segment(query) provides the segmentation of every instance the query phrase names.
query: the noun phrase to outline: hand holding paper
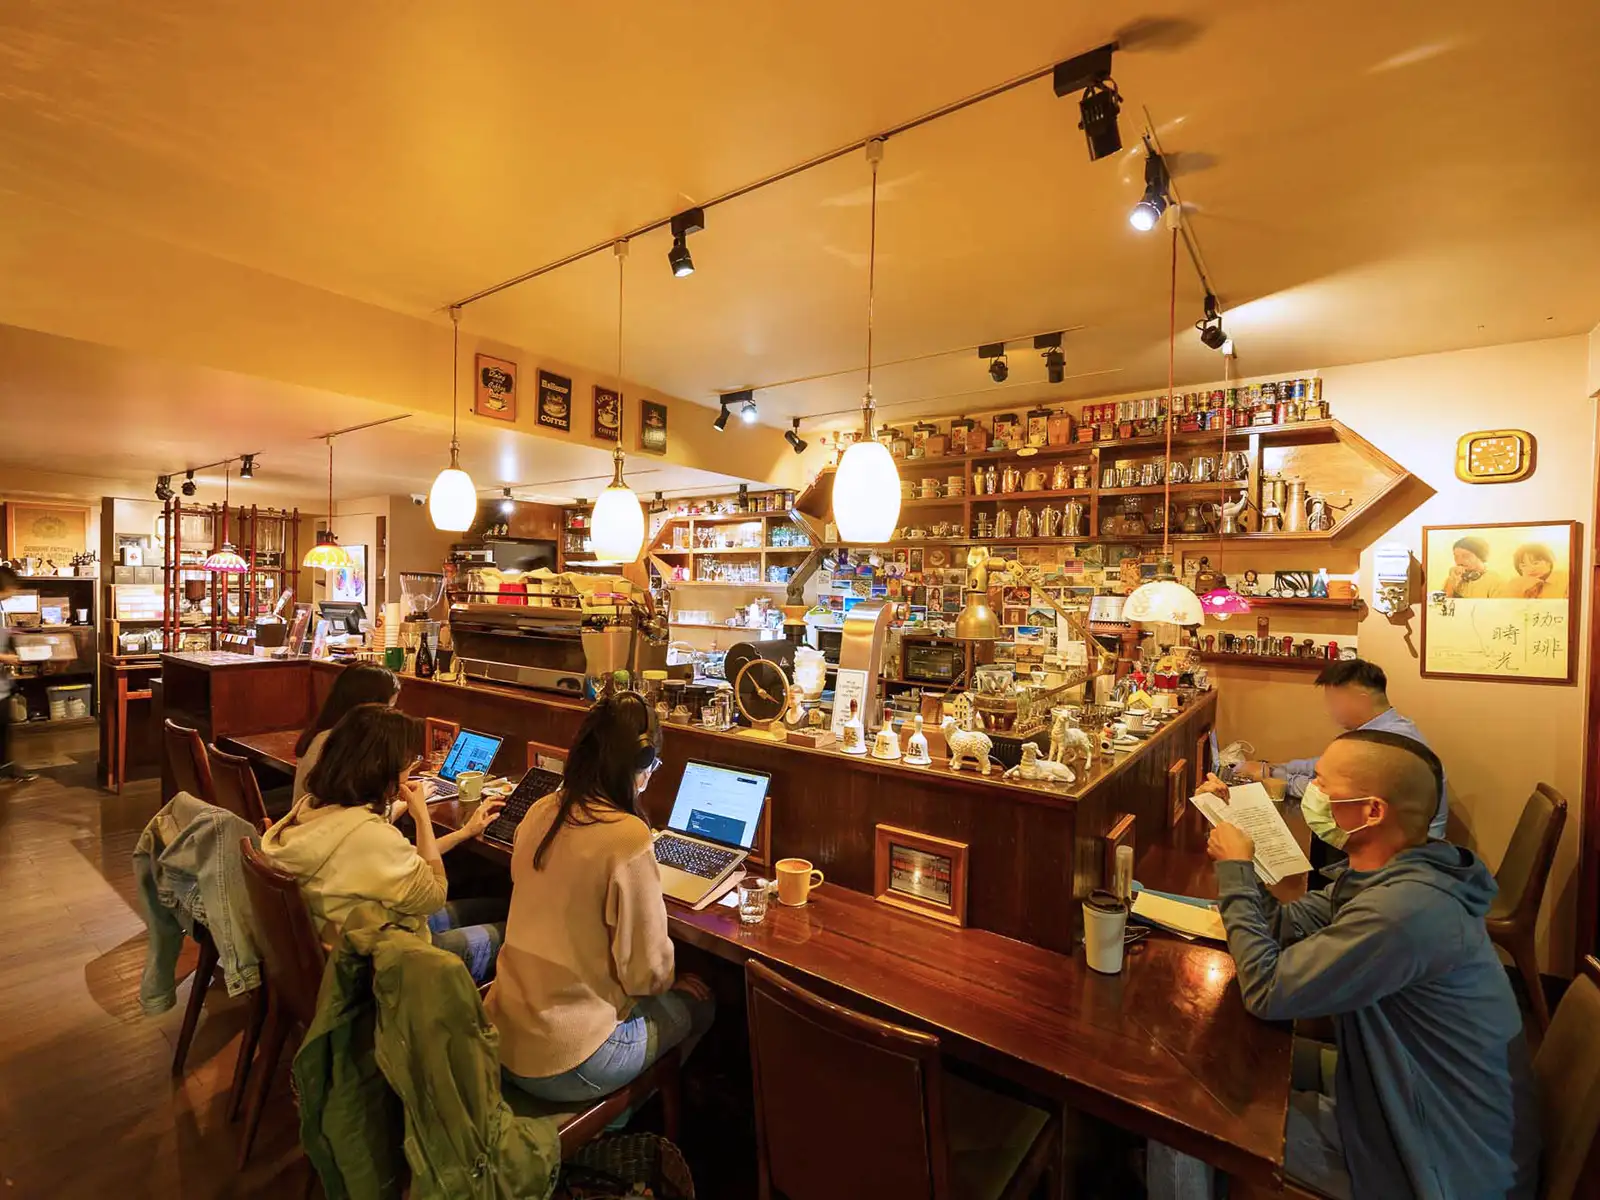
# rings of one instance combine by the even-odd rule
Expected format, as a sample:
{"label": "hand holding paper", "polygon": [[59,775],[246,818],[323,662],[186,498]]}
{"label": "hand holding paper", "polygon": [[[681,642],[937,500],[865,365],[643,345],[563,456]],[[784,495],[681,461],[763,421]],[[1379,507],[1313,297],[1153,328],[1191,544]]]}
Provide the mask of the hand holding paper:
{"label": "hand holding paper", "polygon": [[1310,872],[1311,866],[1264,787],[1259,782],[1231,787],[1226,802],[1216,795],[1198,794],[1190,799],[1213,826],[1230,823],[1254,842],[1253,860],[1259,876],[1269,885],[1278,883],[1285,876]]}

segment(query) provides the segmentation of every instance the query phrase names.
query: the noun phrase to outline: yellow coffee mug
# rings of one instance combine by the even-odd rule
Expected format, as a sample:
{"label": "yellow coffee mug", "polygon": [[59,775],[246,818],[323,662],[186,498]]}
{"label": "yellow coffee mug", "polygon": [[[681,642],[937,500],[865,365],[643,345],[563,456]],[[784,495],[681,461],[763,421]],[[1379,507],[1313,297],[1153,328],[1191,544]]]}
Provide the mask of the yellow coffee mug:
{"label": "yellow coffee mug", "polygon": [[825,875],[820,869],[815,869],[810,861],[800,858],[787,858],[778,861],[775,865],[778,881],[778,896],[780,903],[789,906],[802,906],[806,904],[811,890],[824,882]]}

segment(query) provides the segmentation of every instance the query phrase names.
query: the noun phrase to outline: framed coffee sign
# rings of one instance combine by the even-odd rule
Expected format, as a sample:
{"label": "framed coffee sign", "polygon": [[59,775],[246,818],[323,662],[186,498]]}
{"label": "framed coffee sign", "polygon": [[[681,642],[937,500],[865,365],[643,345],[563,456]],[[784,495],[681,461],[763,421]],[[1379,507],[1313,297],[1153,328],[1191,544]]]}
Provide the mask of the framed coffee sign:
{"label": "framed coffee sign", "polygon": [[571,379],[541,369],[538,373],[539,389],[537,423],[542,426],[568,432],[571,426],[572,386]]}
{"label": "framed coffee sign", "polygon": [[516,379],[517,368],[515,363],[480,353],[476,355],[474,409],[475,414],[514,423],[517,414]]}
{"label": "framed coffee sign", "polygon": [[957,926],[966,925],[968,844],[881,824],[876,826],[874,893],[878,902]]}
{"label": "framed coffee sign", "polygon": [[623,405],[621,393],[595,384],[593,390],[594,401],[593,422],[593,437],[608,442],[616,442],[620,439]]}
{"label": "framed coffee sign", "polygon": [[664,455],[667,450],[667,409],[664,404],[648,401],[641,401],[639,405],[640,411],[640,450],[644,452]]}
{"label": "framed coffee sign", "polygon": [[6,555],[17,562],[27,558],[38,558],[40,570],[48,561],[59,567],[68,566],[74,557],[87,553],[89,510],[81,506],[8,502],[6,506]]}

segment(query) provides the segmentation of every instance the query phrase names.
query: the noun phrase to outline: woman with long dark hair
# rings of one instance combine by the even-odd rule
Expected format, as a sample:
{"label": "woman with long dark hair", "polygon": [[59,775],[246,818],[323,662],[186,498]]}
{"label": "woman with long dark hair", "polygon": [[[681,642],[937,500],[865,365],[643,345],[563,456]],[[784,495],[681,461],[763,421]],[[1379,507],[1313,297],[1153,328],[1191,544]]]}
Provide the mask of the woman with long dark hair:
{"label": "woman with long dark hair", "polygon": [[297,763],[291,800],[296,800],[307,791],[309,774],[319,761],[331,730],[350,711],[358,705],[373,704],[392,707],[398,698],[401,680],[395,673],[380,665],[363,663],[347,667],[339,673],[314,720],[303,729],[295,746]]}
{"label": "woman with long dark hair", "polygon": [[657,767],[661,738],[653,709],[638,696],[627,692],[592,706],[569,750],[562,788],[536,802],[519,825],[512,854],[513,891],[504,947],[487,1009],[500,1032],[501,1067],[510,1081],[536,1096],[558,1102],[583,1102],[608,1094],[636,1078],[667,1050],[682,1043],[691,1046],[708,1027],[715,1011],[709,988],[694,976],[675,977],[675,960],[651,833],[638,799]]}
{"label": "woman with long dark hair", "polygon": [[[460,842],[480,836],[503,808],[503,800],[481,802],[461,830],[435,837],[423,786],[410,775],[424,744],[421,722],[382,703],[356,705],[329,731],[324,753],[310,772],[305,789],[286,815],[262,834],[262,850],[279,866],[296,877],[316,923],[330,941],[356,904],[375,901],[397,922],[459,955],[479,982],[490,979],[503,932],[505,900],[468,900],[448,905],[444,853]],[[388,819],[390,807],[399,800],[415,821],[415,846]]]}

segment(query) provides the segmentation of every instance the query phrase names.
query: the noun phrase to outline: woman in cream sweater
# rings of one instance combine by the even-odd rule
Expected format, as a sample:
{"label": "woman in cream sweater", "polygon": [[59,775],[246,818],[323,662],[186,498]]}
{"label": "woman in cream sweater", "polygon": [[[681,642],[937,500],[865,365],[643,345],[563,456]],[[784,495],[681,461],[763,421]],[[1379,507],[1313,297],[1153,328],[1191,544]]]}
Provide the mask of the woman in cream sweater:
{"label": "woman in cream sweater", "polygon": [[[459,955],[480,983],[492,977],[507,908],[504,900],[469,900],[447,906],[447,879],[442,854],[460,842],[480,835],[498,814],[502,801],[484,801],[460,831],[435,838],[422,783],[411,779],[411,769],[422,747],[422,725],[415,719],[381,704],[362,704],[351,709],[333,728],[292,809],[262,836],[262,849],[280,867],[296,876],[316,924],[332,937],[354,906],[368,900],[382,905],[396,922],[432,938],[435,943]],[[415,846],[388,819],[391,802],[399,800],[415,821]]]}
{"label": "woman in cream sweater", "polygon": [[499,1030],[501,1062],[508,1080],[536,1096],[558,1102],[584,1102],[606,1095],[636,1078],[664,1052],[684,1042],[690,1049],[711,1023],[714,1007],[708,986],[692,975],[675,979],[674,954],[650,830],[637,799],[656,768],[660,737],[653,710],[636,695],[625,694],[596,703],[587,715],[571,747],[562,788],[537,802],[519,825],[512,854],[513,890],[504,946],[487,1010]]}

